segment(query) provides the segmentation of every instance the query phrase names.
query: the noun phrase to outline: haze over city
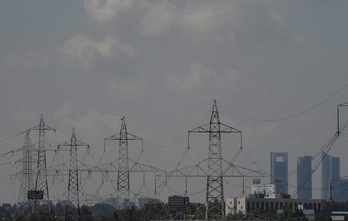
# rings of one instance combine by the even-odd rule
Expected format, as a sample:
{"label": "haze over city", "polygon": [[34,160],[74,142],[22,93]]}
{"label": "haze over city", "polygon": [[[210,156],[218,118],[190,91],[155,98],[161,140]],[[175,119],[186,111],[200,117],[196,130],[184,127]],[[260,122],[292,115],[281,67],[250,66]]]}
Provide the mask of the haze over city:
{"label": "haze over city", "polygon": [[[196,134],[191,136],[188,149],[187,131],[208,123],[214,100],[216,100],[221,122],[243,132],[243,151],[239,153],[240,141],[238,135],[222,135],[222,149],[224,158],[231,161],[236,156],[235,164],[270,173],[270,152],[287,152],[289,161],[289,194],[296,192],[296,157],[307,155],[312,156],[319,151],[337,131],[337,105],[348,102],[348,88],[347,1],[329,1],[239,0],[234,1],[182,0],[142,0],[61,0],[57,1],[37,0],[0,1],[0,99],[1,103],[0,120],[0,152],[1,156],[0,179],[0,203],[15,203],[18,197],[19,179],[15,175],[21,168],[19,150],[23,145],[25,135],[20,133],[39,124],[41,113],[46,124],[56,129],[55,133],[47,131],[47,141],[53,148],[70,139],[73,126],[79,139],[90,145],[91,154],[80,153],[86,164],[92,165],[102,158],[104,162],[116,160],[118,143],[108,143],[104,153],[104,139],[119,132],[123,115],[129,132],[143,138],[143,150],[140,142],[132,142],[129,149],[130,157],[135,160],[139,157],[142,163],[168,171],[195,164],[207,158],[209,141],[207,135]],[[342,131],[342,135],[328,153],[341,158],[341,176],[347,176],[347,142],[346,131]],[[188,179],[188,193],[193,201],[204,202],[205,179]],[[170,194],[185,194],[185,180],[172,179],[159,198],[165,200]],[[242,192],[242,179],[225,179],[225,196],[239,196]],[[313,174],[313,198],[320,198],[321,167]],[[61,155],[50,154],[50,165],[68,161],[68,155],[62,151]],[[154,174],[145,177],[149,194],[153,192]],[[143,174],[132,176],[131,182],[138,188],[143,179]],[[341,108],[340,123],[348,120],[347,108]],[[58,199],[60,190],[65,188],[66,179],[54,190]],[[111,186],[103,190],[105,197],[115,189]],[[37,135],[33,132],[32,143],[37,142]],[[263,184],[271,182],[268,177],[262,179]],[[246,179],[246,186],[250,185],[252,179]]]}

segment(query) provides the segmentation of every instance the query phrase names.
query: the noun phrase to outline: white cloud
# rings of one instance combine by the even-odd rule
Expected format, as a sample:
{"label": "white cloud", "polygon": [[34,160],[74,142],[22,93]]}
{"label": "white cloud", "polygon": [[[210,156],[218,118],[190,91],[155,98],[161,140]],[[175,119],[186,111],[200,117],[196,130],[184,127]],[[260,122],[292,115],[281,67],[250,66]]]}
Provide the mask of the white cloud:
{"label": "white cloud", "polygon": [[88,111],[85,115],[81,115],[77,118],[71,117],[74,105],[70,103],[64,103],[62,107],[54,112],[54,115],[61,130],[56,130],[60,133],[60,136],[66,137],[70,137],[70,134],[73,127],[75,128],[80,140],[91,145],[96,146],[94,145],[102,146],[103,140],[105,137],[112,133],[116,133],[117,128],[119,128],[121,116],[117,115],[107,114],[103,114],[93,111]]}
{"label": "white cloud", "polygon": [[107,86],[107,93],[112,96],[115,96],[121,99],[128,99],[136,97],[141,95],[146,91],[148,87],[148,83],[146,81],[142,80],[134,81],[130,83],[122,83],[112,79],[108,81]]}
{"label": "white cloud", "polygon": [[66,102],[65,102],[62,107],[61,109],[54,111],[54,117],[55,117],[59,120],[60,124],[62,124],[63,125],[65,130],[70,130],[74,125],[75,124],[70,115],[73,109],[73,104]]}
{"label": "white cloud", "polygon": [[88,15],[93,21],[101,23],[105,23],[110,21],[120,12],[125,12],[132,8],[132,6],[134,2],[133,0],[85,0],[84,2],[84,6],[86,11]]}
{"label": "white cloud", "polygon": [[[184,9],[184,15],[182,18],[182,23],[185,27],[187,32],[193,32],[203,34],[216,34],[220,35],[228,29],[232,28],[240,22],[241,12],[239,6],[231,1],[216,3],[218,2],[206,2],[201,4],[195,5],[190,6]],[[231,31],[230,30],[226,32],[230,35]]]}
{"label": "white cloud", "polygon": [[148,7],[148,10],[143,17],[140,22],[140,31],[143,36],[152,36],[164,34],[167,34],[180,24],[180,19],[182,16],[182,12],[177,6],[166,1],[161,1],[151,7]]}
{"label": "white cloud", "polygon": [[212,73],[210,69],[203,65],[199,63],[192,63],[190,66],[187,74],[183,76],[179,76],[176,74],[171,74],[167,76],[167,82],[171,88],[180,91],[187,93],[193,92],[198,90],[210,83],[216,88],[220,90],[226,90],[231,89],[231,86],[236,83],[239,79],[239,75],[238,71],[234,70],[225,70],[223,74],[216,73]]}
{"label": "white cloud", "polygon": [[180,8],[175,4],[169,1],[160,1],[155,3],[150,7],[145,7],[142,9],[147,10],[141,19],[140,26],[141,34],[144,36],[152,36],[179,33],[185,33],[188,35],[203,35],[213,36],[213,38],[217,40],[228,39],[235,39],[235,35],[230,28],[238,22],[241,15],[238,6],[231,2],[225,2],[221,3],[217,2],[212,3],[210,2],[200,2],[200,4],[194,4],[186,3],[185,6]]}
{"label": "white cloud", "polygon": [[122,44],[115,38],[109,37],[105,37],[103,41],[98,42],[93,40],[85,34],[80,34],[76,35],[70,39],[66,41],[62,47],[58,49],[58,54],[67,65],[72,66],[81,66],[85,68],[89,68],[92,62],[102,61],[113,62],[121,56],[131,57],[135,54],[135,50],[131,46]]}
{"label": "white cloud", "polygon": [[239,79],[239,72],[236,70],[225,70],[223,74],[224,75],[216,75],[214,78],[214,83],[216,87],[224,90],[228,90],[233,89],[232,86],[236,85],[236,83]]}
{"label": "white cloud", "polygon": [[188,74],[181,77],[174,74],[170,74],[167,78],[167,82],[171,88],[188,93],[192,92],[199,89],[200,87],[204,85],[204,81],[205,82],[211,78],[211,72],[208,68],[203,65],[199,63],[192,63],[189,68]]}
{"label": "white cloud", "polygon": [[276,23],[281,27],[283,27],[285,24],[284,18],[283,17],[278,11],[274,10],[270,10],[269,9],[268,14],[272,20]]}

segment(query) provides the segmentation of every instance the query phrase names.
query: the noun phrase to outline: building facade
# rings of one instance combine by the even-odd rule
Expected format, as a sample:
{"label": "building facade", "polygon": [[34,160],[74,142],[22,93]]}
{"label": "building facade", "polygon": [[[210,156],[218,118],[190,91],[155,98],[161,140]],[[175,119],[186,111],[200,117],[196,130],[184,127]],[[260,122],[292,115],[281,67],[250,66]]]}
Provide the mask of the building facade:
{"label": "building facade", "polygon": [[302,205],[302,206],[307,208],[311,208],[315,210],[323,210],[326,206],[326,200],[312,199],[304,199],[282,198],[262,198],[248,197],[250,198],[244,197],[234,197],[236,198],[230,197],[232,198],[226,198],[225,208],[226,214],[238,214],[236,213],[241,212],[244,214],[251,212],[258,209],[267,210],[280,210],[284,208],[290,208],[295,209]]}
{"label": "building facade", "polygon": [[312,199],[312,157],[310,156],[305,156],[301,157],[298,157],[297,160],[297,198],[300,199]]}
{"label": "building facade", "polygon": [[271,184],[274,184],[276,187],[276,193],[283,193],[288,194],[288,153],[271,152],[271,161],[270,159],[271,167]]}
{"label": "building facade", "polygon": [[322,189],[321,196],[322,199],[329,200],[330,196],[330,182],[332,187],[332,196],[334,199],[338,199],[341,191],[340,189],[340,185],[339,184],[341,183],[340,178],[340,158],[338,157],[334,157],[323,152],[322,155],[322,176],[321,185]]}

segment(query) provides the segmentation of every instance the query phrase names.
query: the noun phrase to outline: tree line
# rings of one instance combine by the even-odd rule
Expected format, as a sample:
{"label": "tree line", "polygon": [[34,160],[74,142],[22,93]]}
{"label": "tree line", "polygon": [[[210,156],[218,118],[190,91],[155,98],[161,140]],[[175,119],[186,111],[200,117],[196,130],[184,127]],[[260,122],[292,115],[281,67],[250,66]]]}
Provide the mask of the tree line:
{"label": "tree line", "polygon": [[[162,202],[157,201],[153,202],[150,202],[139,208],[134,206],[130,209],[116,210],[114,206],[106,203],[99,203],[92,205],[83,205],[80,207],[81,221],[141,221],[164,220],[205,220],[205,205],[201,203],[191,203],[185,207],[176,207]],[[301,220],[307,220],[302,211],[302,210],[288,208],[284,208],[280,214],[275,210],[262,210],[260,209],[244,214],[240,212],[235,214],[228,214],[224,217],[214,217],[215,220],[286,220],[290,221]],[[4,202],[0,207],[0,220],[14,220],[18,221],[31,220],[30,215],[30,211],[27,211],[26,215],[20,216],[15,215],[17,214],[19,209],[16,204],[12,205]],[[66,204],[59,202],[50,206],[51,221],[61,221],[65,220]],[[41,205],[37,216],[34,220],[48,220],[47,217],[48,205]],[[315,220],[322,221],[330,220],[329,216],[325,214],[318,214]],[[70,208],[69,212],[76,212],[76,208]],[[74,220],[72,214],[69,214],[69,220]]]}

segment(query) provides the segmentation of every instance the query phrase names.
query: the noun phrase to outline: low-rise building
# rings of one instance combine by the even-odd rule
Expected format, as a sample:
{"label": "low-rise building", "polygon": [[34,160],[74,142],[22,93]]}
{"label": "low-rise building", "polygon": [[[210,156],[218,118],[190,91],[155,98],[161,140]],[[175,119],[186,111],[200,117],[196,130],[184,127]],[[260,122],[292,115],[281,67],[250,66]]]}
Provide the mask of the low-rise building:
{"label": "low-rise building", "polygon": [[321,210],[326,207],[326,200],[312,199],[303,199],[281,198],[270,198],[258,197],[261,195],[256,195],[256,198],[252,193],[251,197],[244,197],[226,198],[225,209],[226,214],[235,214],[241,212],[245,214],[253,211],[258,209],[269,210],[273,209],[274,210],[280,210],[284,208],[291,208],[295,209],[302,205],[305,208],[310,208],[316,210]]}

